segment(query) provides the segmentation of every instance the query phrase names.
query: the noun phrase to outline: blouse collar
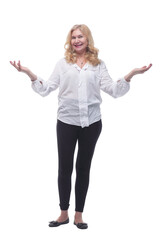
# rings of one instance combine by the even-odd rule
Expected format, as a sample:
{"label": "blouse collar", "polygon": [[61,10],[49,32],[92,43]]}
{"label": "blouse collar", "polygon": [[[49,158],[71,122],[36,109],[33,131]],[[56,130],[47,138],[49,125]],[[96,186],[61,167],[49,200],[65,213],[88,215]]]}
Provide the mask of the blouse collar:
{"label": "blouse collar", "polygon": [[79,71],[83,70],[87,70],[87,69],[89,65],[87,62],[83,67],[84,68],[80,68],[76,63],[72,65]]}

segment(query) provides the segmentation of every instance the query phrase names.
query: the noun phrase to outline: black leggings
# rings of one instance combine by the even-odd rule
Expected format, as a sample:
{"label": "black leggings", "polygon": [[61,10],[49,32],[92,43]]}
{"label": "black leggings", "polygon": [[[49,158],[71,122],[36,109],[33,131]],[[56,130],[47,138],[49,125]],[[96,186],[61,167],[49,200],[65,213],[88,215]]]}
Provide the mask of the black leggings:
{"label": "black leggings", "polygon": [[79,126],[72,125],[64,123],[57,119],[57,132],[58,154],[59,158],[58,179],[58,185],[60,202],[60,206],[61,210],[68,210],[69,206],[70,197],[71,189],[71,177],[73,169],[73,161],[76,144],[78,140],[78,151],[76,163],[76,176],[75,193],[76,207],[74,211],[83,212],[86,196],[89,184],[89,177],[91,162],[93,155],[96,143],[101,132],[102,128],[102,124],[101,120],[92,124],[88,127],[83,128]]}

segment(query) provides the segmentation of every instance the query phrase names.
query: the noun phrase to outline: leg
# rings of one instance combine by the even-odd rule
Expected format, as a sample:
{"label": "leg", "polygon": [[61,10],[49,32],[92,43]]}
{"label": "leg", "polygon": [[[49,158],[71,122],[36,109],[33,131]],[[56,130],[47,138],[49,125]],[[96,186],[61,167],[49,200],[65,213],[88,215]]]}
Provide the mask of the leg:
{"label": "leg", "polygon": [[82,218],[82,214],[85,202],[87,192],[89,184],[89,178],[91,162],[94,152],[96,144],[96,143],[101,132],[102,127],[102,123],[101,120],[97,122],[92,124],[88,127],[82,128],[81,129],[79,133],[78,144],[78,152],[76,166],[76,173],[77,173],[75,189],[76,199],[76,209],[75,222],[78,217]]}
{"label": "leg", "polygon": [[66,124],[58,120],[57,123],[57,133],[58,153],[59,159],[58,180],[59,196],[60,200],[60,207],[62,211],[63,212],[67,211],[69,206],[69,202],[71,189],[71,178],[73,167],[73,160],[75,148],[77,140],[77,127],[72,125]]}

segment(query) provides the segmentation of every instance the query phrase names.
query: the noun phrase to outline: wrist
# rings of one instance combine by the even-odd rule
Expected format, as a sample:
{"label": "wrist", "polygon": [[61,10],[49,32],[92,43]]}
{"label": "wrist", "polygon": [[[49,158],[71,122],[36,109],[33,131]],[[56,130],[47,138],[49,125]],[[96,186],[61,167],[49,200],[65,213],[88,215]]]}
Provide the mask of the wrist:
{"label": "wrist", "polygon": [[37,80],[37,76],[34,74],[28,69],[26,73],[30,78],[32,82],[36,80]]}
{"label": "wrist", "polygon": [[124,77],[127,82],[130,82],[132,77],[136,74],[134,70],[132,70],[129,74]]}

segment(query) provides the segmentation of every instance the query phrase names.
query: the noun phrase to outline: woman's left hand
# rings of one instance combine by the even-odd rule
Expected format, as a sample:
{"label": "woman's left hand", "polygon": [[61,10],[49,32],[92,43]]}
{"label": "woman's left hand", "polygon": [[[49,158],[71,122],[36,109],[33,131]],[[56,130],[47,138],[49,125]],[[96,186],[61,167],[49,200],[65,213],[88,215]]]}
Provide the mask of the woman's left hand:
{"label": "woman's left hand", "polygon": [[147,66],[145,66],[141,68],[136,68],[134,69],[128,74],[124,77],[127,82],[130,82],[131,78],[135,75],[137,74],[141,74],[147,71],[151,68],[152,64],[149,64],[148,68]]}
{"label": "woman's left hand", "polygon": [[145,66],[141,68],[137,68],[133,69],[134,75],[139,74],[141,74],[147,71],[151,68],[152,64],[149,64],[148,68],[147,66]]}

